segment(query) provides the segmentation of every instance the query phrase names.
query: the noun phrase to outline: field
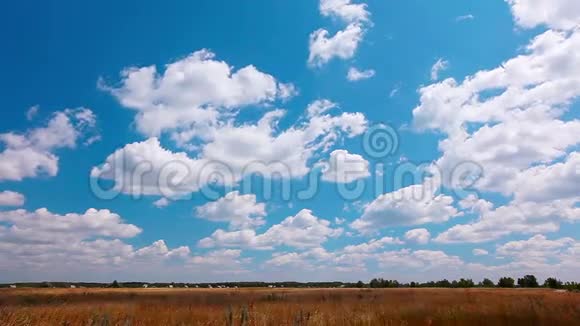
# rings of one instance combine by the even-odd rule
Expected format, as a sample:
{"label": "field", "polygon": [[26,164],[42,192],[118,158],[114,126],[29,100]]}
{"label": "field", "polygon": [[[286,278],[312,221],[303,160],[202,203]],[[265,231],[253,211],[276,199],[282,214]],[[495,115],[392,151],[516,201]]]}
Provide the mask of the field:
{"label": "field", "polygon": [[0,289],[0,325],[229,325],[539,325],[578,325],[580,320],[580,294],[542,289],[534,290],[520,289],[308,289]]}

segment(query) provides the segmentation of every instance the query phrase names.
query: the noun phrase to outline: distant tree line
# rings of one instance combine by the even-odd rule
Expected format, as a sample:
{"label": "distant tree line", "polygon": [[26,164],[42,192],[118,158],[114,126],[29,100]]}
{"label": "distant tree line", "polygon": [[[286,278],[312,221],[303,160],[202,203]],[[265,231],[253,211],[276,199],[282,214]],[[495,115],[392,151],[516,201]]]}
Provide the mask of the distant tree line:
{"label": "distant tree line", "polygon": [[355,283],[343,282],[235,282],[209,283],[158,283],[136,282],[125,282],[121,283],[117,281],[110,283],[79,283],[57,282],[19,283],[4,284],[0,284],[0,288],[5,288],[13,286],[21,287],[44,288],[141,288],[145,287],[154,288],[262,288],[266,287],[277,288],[476,288],[540,288],[563,289],[573,291],[580,291],[580,283],[576,282],[568,282],[564,283],[556,278],[551,277],[547,279],[540,285],[537,279],[534,275],[526,275],[516,280],[510,277],[501,277],[496,284],[487,277],[480,282],[476,283],[471,279],[462,279],[450,281],[445,279],[439,281],[402,283],[396,280],[387,280],[380,278],[374,278],[368,284],[361,281]]}
{"label": "distant tree line", "polygon": [[486,278],[476,284],[472,279],[463,279],[450,281],[446,279],[438,281],[433,281],[422,283],[413,282],[407,283],[400,283],[395,280],[385,280],[381,278],[377,278],[373,279],[369,282],[368,286],[361,281],[358,282],[356,286],[360,288],[366,287],[375,288],[462,288],[471,288],[475,287],[484,288],[513,288],[517,287],[522,288],[541,288],[563,289],[580,291],[580,283],[574,282],[568,282],[564,283],[556,278],[551,277],[546,279],[541,286],[534,275],[526,275],[521,278],[518,278],[517,281],[510,277],[501,277],[496,284],[488,278]]}

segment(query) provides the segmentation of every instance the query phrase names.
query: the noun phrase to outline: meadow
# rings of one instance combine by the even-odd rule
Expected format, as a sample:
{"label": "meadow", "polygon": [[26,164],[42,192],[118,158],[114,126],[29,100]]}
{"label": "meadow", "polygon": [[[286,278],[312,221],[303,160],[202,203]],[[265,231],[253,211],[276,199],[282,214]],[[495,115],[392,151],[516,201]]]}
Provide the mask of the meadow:
{"label": "meadow", "polygon": [[576,293],[546,289],[291,289],[94,289],[19,289],[0,289],[0,325],[6,326],[19,325],[245,325],[487,325],[578,325],[580,320],[580,294]]}

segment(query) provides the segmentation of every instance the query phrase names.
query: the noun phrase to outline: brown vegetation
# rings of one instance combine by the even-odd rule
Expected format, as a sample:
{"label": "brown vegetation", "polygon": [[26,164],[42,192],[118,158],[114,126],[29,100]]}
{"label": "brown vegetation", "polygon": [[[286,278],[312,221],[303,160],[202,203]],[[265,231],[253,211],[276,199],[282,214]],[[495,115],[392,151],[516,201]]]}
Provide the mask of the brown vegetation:
{"label": "brown vegetation", "polygon": [[544,289],[313,289],[2,289],[0,293],[0,325],[249,325],[462,325],[576,325],[580,319],[580,294]]}

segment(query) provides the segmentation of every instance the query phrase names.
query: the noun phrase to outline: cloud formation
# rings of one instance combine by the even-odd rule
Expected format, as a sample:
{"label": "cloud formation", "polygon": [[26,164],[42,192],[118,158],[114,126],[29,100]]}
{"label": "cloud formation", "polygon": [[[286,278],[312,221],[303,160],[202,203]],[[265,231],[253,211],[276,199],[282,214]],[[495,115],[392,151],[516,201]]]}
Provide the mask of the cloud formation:
{"label": "cloud formation", "polygon": [[350,81],[358,81],[367,79],[371,78],[375,75],[375,71],[373,69],[363,70],[361,71],[354,67],[350,67],[346,78]]}
{"label": "cloud formation", "polygon": [[0,192],[0,207],[2,206],[6,207],[7,206],[18,207],[24,205],[25,200],[25,196],[20,193],[12,191],[4,191]]}
{"label": "cloud formation", "polygon": [[287,217],[281,223],[272,226],[262,234],[259,234],[254,230],[249,229],[238,231],[227,232],[222,230],[217,230],[210,236],[199,241],[199,246],[203,248],[225,247],[234,248],[238,247],[261,250],[268,249],[283,245],[298,248],[306,248],[319,246],[327,240],[342,235],[343,228],[332,228],[329,221],[316,217],[311,210],[303,209],[294,216]]}
{"label": "cloud formation", "polygon": [[24,179],[42,176],[55,176],[58,172],[58,156],[53,152],[62,148],[75,148],[80,143],[89,144],[96,140],[98,136],[95,132],[96,117],[90,109],[84,108],[76,108],[55,112],[47,123],[45,127],[32,128],[23,133],[11,132],[0,134],[0,142],[4,147],[0,154],[0,181],[20,181]]}

